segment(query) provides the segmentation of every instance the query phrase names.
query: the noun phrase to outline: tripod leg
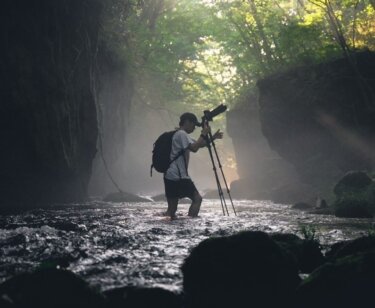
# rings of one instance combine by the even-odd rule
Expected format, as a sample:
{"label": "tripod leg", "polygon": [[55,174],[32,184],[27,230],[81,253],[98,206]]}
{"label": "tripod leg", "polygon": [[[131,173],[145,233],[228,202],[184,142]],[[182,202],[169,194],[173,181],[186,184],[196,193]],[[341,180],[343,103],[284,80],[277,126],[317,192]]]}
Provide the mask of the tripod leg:
{"label": "tripod leg", "polygon": [[212,145],[214,149],[215,155],[218,162],[219,167],[221,171],[222,176],[224,181],[229,198],[232,206],[234,213],[236,217],[237,215],[233,202],[228,185],[223,170],[220,159],[219,158],[216,148],[216,146],[212,137],[211,133],[209,133],[209,135],[212,141]]}

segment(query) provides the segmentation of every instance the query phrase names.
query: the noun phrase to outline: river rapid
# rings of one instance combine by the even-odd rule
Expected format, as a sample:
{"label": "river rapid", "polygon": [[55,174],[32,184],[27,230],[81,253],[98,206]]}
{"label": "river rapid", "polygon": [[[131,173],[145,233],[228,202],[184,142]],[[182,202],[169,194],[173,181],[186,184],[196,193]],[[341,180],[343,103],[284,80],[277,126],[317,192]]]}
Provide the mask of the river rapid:
{"label": "river rapid", "polygon": [[258,201],[238,200],[234,201],[237,216],[228,208],[231,216],[223,216],[220,200],[203,200],[200,217],[193,219],[186,217],[189,205],[180,203],[178,211],[178,219],[172,221],[162,215],[166,208],[165,202],[135,203],[116,203],[93,201],[83,204],[62,205],[49,209],[39,209],[16,214],[0,216],[0,283],[18,273],[27,272],[41,266],[57,266],[67,268],[82,277],[92,285],[102,290],[128,285],[157,286],[176,291],[182,289],[182,276],[180,267],[192,248],[205,239],[215,236],[223,236],[246,230],[273,232],[293,233],[301,236],[302,226],[313,226],[320,242],[324,247],[339,241],[366,235],[373,226],[373,219],[347,219],[324,215],[316,215],[290,209],[290,205],[277,204],[267,201]]}

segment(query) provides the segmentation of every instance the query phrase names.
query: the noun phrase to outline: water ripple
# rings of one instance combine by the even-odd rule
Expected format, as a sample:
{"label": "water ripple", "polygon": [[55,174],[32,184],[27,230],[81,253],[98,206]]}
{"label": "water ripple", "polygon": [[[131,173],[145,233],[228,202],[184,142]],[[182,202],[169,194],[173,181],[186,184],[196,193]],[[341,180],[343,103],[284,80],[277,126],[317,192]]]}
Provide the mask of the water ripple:
{"label": "water ripple", "polygon": [[58,266],[68,268],[102,290],[128,285],[157,286],[173,290],[181,289],[182,278],[180,270],[181,265],[191,249],[204,239],[215,236],[224,236],[245,230],[256,230],[268,232],[285,232],[300,233],[302,225],[313,225],[316,229],[318,238],[324,246],[341,240],[354,238],[365,234],[374,221],[370,219],[346,219],[322,215],[317,215],[291,210],[290,206],[264,201],[234,201],[238,216],[223,216],[219,200],[204,200],[199,219],[187,219],[188,204],[179,204],[178,219],[171,221],[162,215],[166,205],[161,202],[129,204],[114,204],[107,202],[95,202],[65,206],[49,210],[36,210],[17,215],[0,216],[0,282],[18,273],[32,270],[39,266]]}

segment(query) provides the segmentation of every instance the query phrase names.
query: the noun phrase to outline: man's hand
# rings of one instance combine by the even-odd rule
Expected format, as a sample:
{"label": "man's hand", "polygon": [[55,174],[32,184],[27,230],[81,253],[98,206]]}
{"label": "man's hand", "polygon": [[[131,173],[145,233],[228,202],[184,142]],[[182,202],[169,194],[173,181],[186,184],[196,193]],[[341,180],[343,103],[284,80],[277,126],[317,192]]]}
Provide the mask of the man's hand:
{"label": "man's hand", "polygon": [[222,139],[223,137],[223,132],[220,132],[220,129],[218,129],[213,136],[214,141],[215,140],[218,139]]}

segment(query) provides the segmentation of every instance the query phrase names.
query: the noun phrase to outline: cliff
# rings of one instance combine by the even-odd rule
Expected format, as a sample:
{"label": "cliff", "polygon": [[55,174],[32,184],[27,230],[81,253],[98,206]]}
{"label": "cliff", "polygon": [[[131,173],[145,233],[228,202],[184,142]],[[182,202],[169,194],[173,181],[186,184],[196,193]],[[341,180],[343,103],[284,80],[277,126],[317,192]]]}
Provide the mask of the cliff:
{"label": "cliff", "polygon": [[322,192],[332,189],[332,184],[348,171],[353,170],[361,170],[370,171],[374,170],[375,162],[375,54],[367,51],[352,55],[350,59],[344,58],[314,66],[297,68],[286,72],[273,75],[258,82],[259,92],[259,111],[263,134],[267,139],[272,149],[295,167],[302,181],[312,185]]}
{"label": "cliff", "polygon": [[2,47],[0,53],[2,61],[0,98],[1,102],[0,123],[0,163],[1,185],[0,204],[6,206],[15,205],[30,207],[42,203],[78,201],[87,197],[87,187],[91,172],[92,161],[96,153],[97,129],[97,117],[95,104],[97,76],[96,65],[97,41],[101,8],[100,1],[92,0],[44,0],[36,1],[14,0],[3,3],[0,15]]}

